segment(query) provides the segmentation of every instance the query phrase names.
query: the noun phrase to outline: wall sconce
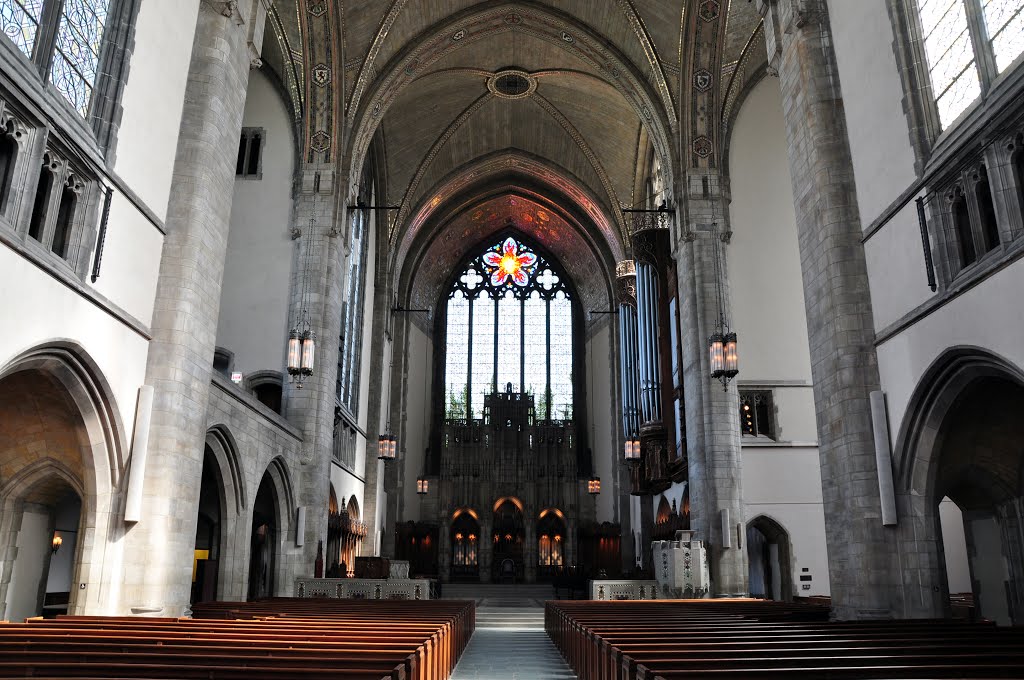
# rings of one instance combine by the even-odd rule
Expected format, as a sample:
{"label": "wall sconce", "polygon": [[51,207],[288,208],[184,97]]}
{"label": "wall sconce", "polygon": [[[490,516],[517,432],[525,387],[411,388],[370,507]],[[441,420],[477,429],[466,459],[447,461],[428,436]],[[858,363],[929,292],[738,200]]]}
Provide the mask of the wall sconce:
{"label": "wall sconce", "polygon": [[594,476],[588,480],[588,493],[592,495],[600,494],[601,490],[601,482],[600,477]]}
{"label": "wall sconce", "polygon": [[63,542],[63,538],[59,534],[55,532],[52,539],[52,554],[55,554],[60,548]]}
{"label": "wall sconce", "polygon": [[422,495],[426,495],[429,491],[429,481],[426,477],[422,477],[417,478],[417,494]]}

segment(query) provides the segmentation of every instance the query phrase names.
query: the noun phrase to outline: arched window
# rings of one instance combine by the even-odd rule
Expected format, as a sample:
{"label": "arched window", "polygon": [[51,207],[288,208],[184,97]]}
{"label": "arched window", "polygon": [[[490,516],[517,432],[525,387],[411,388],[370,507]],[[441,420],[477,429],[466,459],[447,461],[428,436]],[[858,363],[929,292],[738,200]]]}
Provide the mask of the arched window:
{"label": "arched window", "polygon": [[966,267],[976,261],[977,257],[974,243],[969,210],[966,197],[963,193],[961,188],[957,187],[954,191],[952,202],[952,214],[959,250],[961,268]]}
{"label": "arched window", "polygon": [[554,265],[521,240],[510,236],[494,243],[472,258],[455,278],[448,298],[446,319],[445,412],[448,419],[480,419],[484,417],[484,395],[511,387],[512,391],[533,394],[537,420],[571,420],[573,416],[573,299],[565,278]]}
{"label": "arched window", "polygon": [[52,84],[82,116],[88,116],[99,71],[100,55],[105,29],[108,23],[109,0],[0,0],[0,26],[9,39],[45,73]]}
{"label": "arched window", "polygon": [[946,128],[987,89],[989,84],[1024,51],[1024,5],[1018,0],[918,0],[921,33],[932,91],[942,128]]}
{"label": "arched window", "polygon": [[974,189],[982,230],[986,253],[1001,244],[991,188],[988,178],[986,167],[982,166],[978,170],[976,183]]}

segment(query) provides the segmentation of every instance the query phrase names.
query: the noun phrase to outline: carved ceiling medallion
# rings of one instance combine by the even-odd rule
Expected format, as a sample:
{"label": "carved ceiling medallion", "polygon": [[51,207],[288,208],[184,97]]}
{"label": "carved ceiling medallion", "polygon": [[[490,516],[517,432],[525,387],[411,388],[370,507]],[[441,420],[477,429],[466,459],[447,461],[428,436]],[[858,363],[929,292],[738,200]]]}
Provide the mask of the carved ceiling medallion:
{"label": "carved ceiling medallion", "polygon": [[497,97],[508,99],[522,99],[530,96],[537,89],[537,80],[527,72],[519,69],[505,69],[494,74],[488,79],[487,86],[489,91]]}

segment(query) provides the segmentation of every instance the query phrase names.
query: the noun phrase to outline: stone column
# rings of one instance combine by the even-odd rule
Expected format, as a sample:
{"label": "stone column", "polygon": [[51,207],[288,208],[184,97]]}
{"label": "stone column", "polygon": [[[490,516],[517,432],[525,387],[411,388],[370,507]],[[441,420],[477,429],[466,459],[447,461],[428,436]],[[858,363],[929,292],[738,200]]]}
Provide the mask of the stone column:
{"label": "stone column", "polygon": [[886,530],[881,523],[878,483],[868,394],[879,387],[870,294],[843,101],[825,0],[804,0],[800,3],[758,1],[765,19],[770,64],[779,74],[785,114],[790,171],[792,177],[810,347],[821,467],[833,613],[839,619],[883,618],[900,614],[900,576],[894,532]]}
{"label": "stone column", "polygon": [[491,570],[493,555],[493,525],[491,520],[486,520],[481,522],[481,534],[478,559],[480,578],[481,583],[487,583],[491,581]]}
{"label": "stone column", "polygon": [[[698,532],[697,537],[707,542],[713,594],[717,596],[742,596],[748,593],[748,570],[745,540],[738,540],[737,534],[745,531],[737,388],[734,380],[725,387],[711,376],[708,342],[723,312],[727,319],[730,315],[727,257],[727,247],[730,233],[727,209],[729,197],[724,178],[713,171],[692,169],[687,177],[678,218],[682,228],[676,230],[675,256],[677,263],[685,381],[684,385],[689,484],[691,507],[691,527]],[[723,518],[727,513],[731,547],[723,548]],[[739,338],[741,375],[743,338]]]}
{"label": "stone column", "polygon": [[201,2],[186,87],[155,301],[145,383],[155,389],[147,463],[143,483],[142,520],[128,529],[122,612],[180,616],[189,602],[207,411],[233,190],[236,158],[250,67],[252,23],[264,21],[262,15],[249,16],[254,4],[236,7],[234,3]]}
{"label": "stone column", "polygon": [[298,327],[305,319],[316,339],[316,353],[313,373],[301,382],[288,382],[285,391],[285,411],[287,419],[302,430],[303,440],[300,467],[291,470],[296,505],[306,508],[305,530],[303,548],[284,555],[282,576],[290,585],[296,577],[309,577],[313,573],[316,543],[327,538],[327,504],[333,443],[337,371],[343,290],[347,266],[345,246],[348,240],[347,213],[336,189],[345,185],[337,181],[332,163],[312,162],[301,166],[293,229],[295,253],[288,327]]}

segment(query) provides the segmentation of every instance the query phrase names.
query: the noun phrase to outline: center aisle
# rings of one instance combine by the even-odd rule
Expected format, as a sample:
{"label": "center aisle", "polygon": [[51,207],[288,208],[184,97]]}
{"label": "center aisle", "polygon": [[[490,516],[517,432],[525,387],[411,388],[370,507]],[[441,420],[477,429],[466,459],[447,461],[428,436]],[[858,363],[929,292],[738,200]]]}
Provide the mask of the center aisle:
{"label": "center aisle", "polygon": [[476,599],[476,630],[450,680],[575,680],[576,677],[552,643],[544,630],[544,600],[552,598],[551,586],[505,586],[481,584],[465,585],[446,584],[443,590],[445,599]]}

